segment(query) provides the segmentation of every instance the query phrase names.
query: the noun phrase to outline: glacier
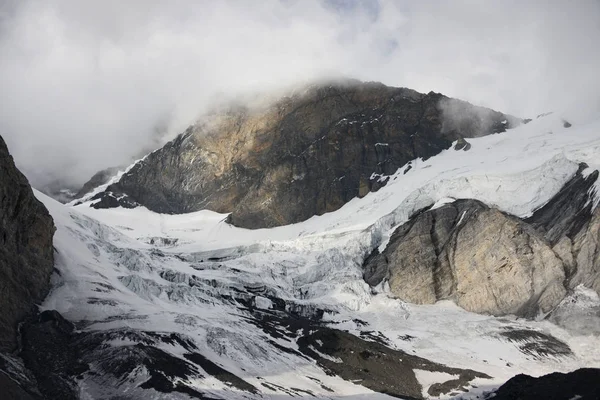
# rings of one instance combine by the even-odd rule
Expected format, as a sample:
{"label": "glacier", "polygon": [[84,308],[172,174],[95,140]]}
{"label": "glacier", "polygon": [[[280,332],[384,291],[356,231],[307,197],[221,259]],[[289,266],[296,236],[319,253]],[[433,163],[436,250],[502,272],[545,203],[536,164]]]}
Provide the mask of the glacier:
{"label": "glacier", "polygon": [[[527,320],[514,317],[496,317],[470,313],[445,300],[433,305],[412,305],[393,298],[384,284],[372,289],[362,279],[362,262],[374,248],[384,248],[393,230],[421,208],[470,197],[523,218],[550,200],[575,173],[583,161],[591,171],[600,168],[600,120],[565,127],[560,117],[550,114],[503,133],[472,139],[470,151],[447,150],[427,160],[416,159],[390,176],[386,186],[361,198],[355,198],[340,209],[299,223],[270,229],[248,230],[226,224],[227,215],[206,210],[184,215],[157,214],[144,208],[93,209],[89,195],[80,205],[65,206],[36,191],[36,196],[45,204],[55,221],[56,272],[52,279],[52,290],[40,310],[57,310],[82,333],[107,334],[102,346],[118,349],[160,336],[156,346],[171,357],[185,361],[192,350],[203,357],[195,374],[169,378],[173,385],[180,383],[209,398],[286,398],[312,395],[321,398],[390,398],[386,394],[374,392],[357,380],[342,379],[302,353],[293,329],[313,329],[291,325],[284,329],[268,319],[280,311],[306,319],[450,367],[475,370],[489,376],[472,378],[460,393],[452,390],[435,398],[475,399],[520,372],[536,376],[555,371],[570,371],[580,367],[600,367],[600,340],[597,321],[586,324],[590,309],[599,309],[600,300],[582,286],[560,304],[556,320]],[[123,394],[146,399],[188,398],[189,393],[141,388],[153,375],[146,364],[141,363],[123,376],[112,376],[99,369],[78,382],[81,398],[95,399]],[[524,351],[525,338],[515,339],[508,332],[534,332],[529,336],[552,337],[567,345],[571,352],[546,354]],[[455,379],[453,373],[414,370],[426,398],[431,386]],[[333,364],[341,359],[322,353]],[[174,333],[178,339],[162,340]],[[321,352],[315,344],[310,351]],[[102,357],[113,354],[105,349]]]}

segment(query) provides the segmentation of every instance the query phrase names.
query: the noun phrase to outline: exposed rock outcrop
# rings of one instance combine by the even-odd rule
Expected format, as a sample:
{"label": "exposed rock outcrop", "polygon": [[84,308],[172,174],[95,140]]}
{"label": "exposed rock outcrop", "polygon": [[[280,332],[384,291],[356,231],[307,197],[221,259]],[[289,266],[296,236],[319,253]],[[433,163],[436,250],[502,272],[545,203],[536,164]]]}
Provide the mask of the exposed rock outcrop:
{"label": "exposed rock outcrop", "polygon": [[595,400],[600,398],[600,369],[584,368],[566,374],[560,373],[553,373],[536,378],[522,374],[513,377],[492,394],[485,398],[497,400],[537,400],[541,399],[550,400],[563,400],[567,399],[590,400]]}
{"label": "exposed rock outcrop", "polygon": [[597,181],[599,173],[597,170],[584,176],[584,171],[589,167],[582,163],[576,173],[547,204],[535,211],[532,216],[524,220],[544,234],[544,237],[555,246],[565,235],[572,240],[590,220],[593,204],[591,191],[595,182]]}
{"label": "exposed rock outcrop", "polygon": [[[137,164],[115,184],[96,197],[94,207],[134,206],[139,204],[162,213],[182,213],[208,209],[231,214],[230,223],[249,228],[272,227],[301,221],[337,209],[356,196],[363,196],[385,184],[385,177],[416,157],[428,158],[451,146],[452,141],[460,137],[473,137],[502,131],[519,122],[516,118],[433,93],[421,94],[409,89],[388,87],[382,84],[349,81],[328,85],[314,86],[279,100],[266,107],[238,107],[210,116]],[[460,121],[452,116],[455,109],[460,111]]]}
{"label": "exposed rock outcrop", "polygon": [[457,142],[454,147],[454,150],[461,150],[466,151],[470,150],[471,146],[472,145],[463,138],[459,138],[457,141]]}
{"label": "exposed rock outcrop", "polygon": [[55,229],[53,221],[45,207],[36,199],[26,178],[16,167],[2,138],[0,136],[0,311],[0,351],[9,351],[15,348],[16,344],[17,325],[26,315],[34,310],[34,305],[42,301],[50,289],[49,279],[54,267],[53,248],[53,236]]}
{"label": "exposed rock outcrop", "polygon": [[561,258],[565,264],[568,281],[568,287],[572,289],[581,284],[593,289],[600,294],[600,208],[592,208],[598,195],[595,191],[595,184],[600,173],[596,170],[589,172],[587,164],[581,164],[575,176],[545,205],[538,210],[526,221],[536,228],[553,245],[553,249]]}
{"label": "exposed rock outcrop", "polygon": [[595,196],[594,185],[598,178],[598,170],[586,174],[587,166],[583,163],[573,178],[546,204],[525,220],[509,215],[475,200],[460,200],[433,210],[421,212],[396,229],[382,255],[376,249],[366,260],[364,266],[364,278],[372,287],[388,279],[391,292],[407,302],[425,304],[444,299],[453,300],[460,306],[470,311],[497,315],[512,314],[529,317],[549,312],[562,300],[568,291],[581,284],[600,292],[600,208],[593,209]]}
{"label": "exposed rock outcrop", "polygon": [[569,286],[573,288],[580,284],[593,289],[600,294],[600,207],[597,207],[593,213],[590,221],[586,223],[572,241],[573,244],[571,254],[575,254],[574,260],[575,264],[569,280]]}
{"label": "exposed rock outcrop", "polygon": [[548,312],[565,296],[566,290],[563,284],[565,274],[562,261],[534,229],[517,218],[501,212],[475,200],[458,200],[453,203],[419,214],[394,232],[389,244],[382,254],[375,253],[368,258],[365,264],[365,280],[372,285],[378,285],[384,277],[389,280],[390,291],[405,301],[420,304],[432,303],[443,298],[453,300],[460,306],[471,311],[496,315],[513,314],[532,316],[539,311]]}

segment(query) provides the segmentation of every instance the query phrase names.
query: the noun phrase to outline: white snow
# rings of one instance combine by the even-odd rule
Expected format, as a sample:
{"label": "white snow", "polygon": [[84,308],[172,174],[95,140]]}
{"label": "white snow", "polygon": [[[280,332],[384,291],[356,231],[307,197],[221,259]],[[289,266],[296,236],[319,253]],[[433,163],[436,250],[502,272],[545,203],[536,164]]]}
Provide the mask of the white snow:
{"label": "white snow", "polygon": [[[265,296],[274,296],[302,306],[332,310],[324,318],[332,326],[358,334],[360,330],[380,331],[392,346],[450,366],[473,369],[493,376],[484,385],[498,385],[519,372],[537,376],[554,371],[567,371],[583,366],[600,366],[600,338],[569,331],[548,321],[527,321],[514,318],[497,318],[469,313],[446,301],[427,306],[410,305],[392,298],[384,291],[375,295],[363,280],[361,267],[364,257],[377,247],[383,250],[394,228],[408,219],[414,212],[430,205],[436,207],[461,198],[474,198],[519,216],[526,216],[547,202],[576,171],[581,161],[589,164],[588,173],[600,166],[600,120],[566,129],[560,118],[551,115],[507,132],[469,140],[473,147],[467,152],[450,149],[425,161],[412,160],[412,169],[404,174],[404,167],[390,177],[387,186],[360,199],[356,198],[337,211],[291,225],[270,229],[248,230],[226,224],[226,215],[205,210],[185,215],[160,215],[144,208],[97,210],[89,207],[89,203],[67,208],[36,191],[56,221],[57,274],[53,278],[54,288],[41,308],[55,309],[72,321],[92,321],[85,329],[93,330],[123,327],[181,333],[190,337],[213,361],[265,391],[258,378],[283,386],[310,390],[318,396],[364,396],[386,398],[363,387],[327,375],[313,363],[275,349],[264,332],[241,318],[239,309],[219,297],[246,286],[260,292],[254,300],[257,308],[270,309],[273,303]],[[507,327],[521,327],[547,332],[570,344],[575,357],[556,359],[532,359],[498,334]],[[200,389],[213,390],[219,384],[209,380],[194,382]],[[424,387],[433,383],[431,375],[420,371],[418,376]],[[114,301],[116,305],[85,301],[91,297]],[[336,393],[328,392],[306,376],[315,377]],[[364,321],[367,326],[357,326],[356,319]]]}
{"label": "white snow", "polygon": [[273,306],[272,301],[267,298],[260,296],[256,296],[255,299],[255,306],[259,309],[263,309],[267,310],[272,308]]}
{"label": "white snow", "polygon": [[428,391],[433,384],[440,383],[459,378],[459,375],[452,375],[447,373],[427,371],[428,370],[415,369],[414,371],[418,381],[422,384],[422,394],[424,398],[429,398]]}

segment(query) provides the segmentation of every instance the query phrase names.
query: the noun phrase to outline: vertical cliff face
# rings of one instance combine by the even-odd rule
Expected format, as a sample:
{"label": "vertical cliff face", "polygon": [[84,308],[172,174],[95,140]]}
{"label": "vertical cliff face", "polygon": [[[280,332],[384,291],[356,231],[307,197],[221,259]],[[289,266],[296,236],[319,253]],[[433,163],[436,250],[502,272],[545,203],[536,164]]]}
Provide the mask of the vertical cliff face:
{"label": "vertical cliff face", "polygon": [[434,93],[421,94],[409,89],[389,87],[375,83],[346,82],[327,86],[315,86],[260,108],[241,107],[211,116],[191,128],[163,148],[152,153],[96,198],[96,207],[127,206],[143,205],[156,212],[181,213],[209,209],[219,212],[231,212],[231,223],[242,227],[253,228],[271,227],[302,221],[313,216],[336,210],[356,196],[361,197],[385,184],[386,177],[411,160],[419,157],[428,158],[449,147],[452,141],[460,137],[473,137],[503,131],[517,119],[494,111],[478,107]]}
{"label": "vertical cliff face", "polygon": [[375,253],[365,263],[365,278],[371,285],[377,285],[385,278],[389,279],[390,291],[406,301],[419,304],[430,304],[442,299],[451,299],[466,310],[497,315],[514,314],[533,317],[538,311],[548,312],[562,300],[567,291],[563,285],[565,273],[562,261],[545,242],[537,231],[517,218],[507,215],[476,200],[459,200],[453,203],[418,215],[396,231],[382,254]]}
{"label": "vertical cliff face", "polygon": [[420,213],[395,230],[386,249],[381,254],[376,250],[364,263],[364,278],[373,287],[387,279],[392,293],[409,302],[421,304],[433,303],[442,299],[450,299],[469,311],[498,315],[513,314],[529,317],[534,316],[539,312],[548,313],[563,299],[567,291],[581,284],[600,292],[600,208],[593,209],[595,197],[594,186],[598,178],[598,170],[584,175],[587,165],[581,164],[580,169],[550,201],[525,220],[503,213],[476,200],[465,199]]}
{"label": "vertical cliff face", "polygon": [[55,229],[53,221],[45,207],[36,199],[26,178],[16,167],[2,138],[0,136],[0,311],[0,352],[12,350],[16,345],[17,323],[33,310],[35,304],[41,302],[49,291],[49,279],[54,266],[53,249],[53,236]]}
{"label": "vertical cliff face", "polygon": [[586,174],[587,165],[581,164],[578,172],[561,190],[555,197],[526,220],[536,228],[552,246],[554,250],[564,262],[567,276],[568,287],[572,289],[581,284],[593,289],[600,294],[600,207],[593,207],[598,197],[594,185],[597,181],[599,176],[598,169]]}

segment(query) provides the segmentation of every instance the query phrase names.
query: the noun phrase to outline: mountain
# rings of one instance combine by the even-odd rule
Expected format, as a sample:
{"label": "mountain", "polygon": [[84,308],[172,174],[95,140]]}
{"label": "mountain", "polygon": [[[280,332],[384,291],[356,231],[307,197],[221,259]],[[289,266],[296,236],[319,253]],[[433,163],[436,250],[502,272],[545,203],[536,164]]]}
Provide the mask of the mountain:
{"label": "mountain", "polygon": [[27,393],[16,383],[9,372],[19,368],[18,363],[9,354],[19,347],[18,325],[27,317],[33,315],[37,311],[35,306],[43,301],[51,288],[50,279],[54,266],[53,236],[55,231],[53,220],[45,207],[35,196],[26,178],[16,167],[3,139],[0,136],[0,311],[0,384],[2,394],[14,398],[29,398]]}
{"label": "mountain", "polygon": [[417,158],[428,158],[450,147],[453,140],[465,137],[475,137],[504,131],[520,122],[517,118],[433,93],[421,94],[409,89],[388,87],[382,84],[343,81],[330,85],[314,85],[282,98],[259,106],[238,105],[206,117],[164,147],[148,155],[102,193],[97,195],[94,208],[142,205],[155,212],[180,214],[206,209],[229,214],[230,222],[237,226],[254,229],[284,225],[303,221],[313,216],[336,210],[352,199],[379,189],[398,168]]}
{"label": "mountain", "polygon": [[[377,85],[352,83],[353,101],[368,93],[399,93],[435,103],[436,130],[428,135],[444,145],[432,145],[432,154],[415,153],[394,171],[385,171],[383,182],[318,216],[300,203],[268,203],[260,213],[289,208],[290,225],[273,218],[260,230],[236,226],[245,211],[241,207],[228,214],[204,209],[183,214],[159,212],[140,205],[140,199],[156,199],[156,204],[179,205],[164,198],[188,191],[189,183],[203,174],[200,169],[179,170],[182,160],[202,151],[185,153],[196,140],[219,140],[189,131],[84,195],[77,205],[63,205],[21,182],[22,194],[12,186],[2,195],[45,220],[51,215],[56,232],[43,240],[45,252],[55,249],[50,291],[36,311],[20,318],[15,351],[0,353],[0,390],[15,399],[237,399],[311,397],[326,399],[417,399],[534,398],[541,395],[595,398],[599,392],[594,380],[600,368],[599,217],[600,121],[565,124],[559,115],[546,115],[521,125],[500,119],[497,131],[480,129],[487,124],[472,116],[495,112],[441,97],[441,105],[429,95]],[[314,87],[261,109],[245,110],[250,120],[287,101],[307,101],[309,94],[341,90],[339,85]],[[248,157],[265,157],[253,137],[261,129],[250,130],[233,155],[254,148]],[[394,160],[399,163],[405,147],[418,140],[398,129]],[[4,231],[17,237],[36,232],[26,220],[19,220]],[[338,134],[368,153],[366,124],[357,135]],[[149,186],[142,198],[118,190],[124,181]],[[277,194],[291,184],[286,174],[275,175],[268,187]],[[52,269],[47,259],[36,275],[29,269],[27,278],[35,281]],[[214,190],[217,199],[228,187],[207,182],[202,190]],[[356,162],[348,167],[366,174],[373,164]],[[221,142],[225,141],[220,112],[214,119]],[[10,296],[3,298],[33,304],[40,298]],[[262,172],[286,163],[287,158],[269,164],[266,159]],[[245,196],[259,196],[249,179]],[[314,106],[308,116],[332,109]],[[22,250],[33,251],[40,242],[31,241]],[[98,174],[96,182],[105,182],[108,174]],[[245,177],[225,169],[222,175]],[[0,161],[12,169],[8,155]],[[20,270],[8,262],[0,268]],[[323,151],[312,156],[317,159],[331,153]],[[302,137],[303,128],[290,138]],[[20,288],[33,286],[25,280]],[[168,182],[172,190],[162,192]]]}
{"label": "mountain", "polygon": [[469,311],[499,315],[510,314],[529,317],[552,311],[566,295],[567,291],[582,283],[600,292],[600,269],[598,239],[598,228],[600,221],[600,209],[592,210],[596,193],[591,190],[598,181],[598,169],[583,177],[582,172],[589,169],[589,165],[581,164],[577,172],[551,201],[540,208],[529,218],[521,219],[488,206],[477,200],[459,200],[420,212],[395,230],[385,250],[380,253],[376,248],[365,263],[365,280],[375,287],[385,278],[389,283],[391,292],[401,299],[412,303],[423,304],[449,299]]}
{"label": "mountain", "polygon": [[51,217],[45,207],[36,199],[26,178],[16,167],[1,136],[0,139],[0,238],[1,242],[0,251],[0,304],[0,351],[13,350],[16,346],[16,337],[17,323],[32,309],[34,304],[42,301],[50,289],[49,281],[54,265],[54,254],[52,242],[55,228]]}

